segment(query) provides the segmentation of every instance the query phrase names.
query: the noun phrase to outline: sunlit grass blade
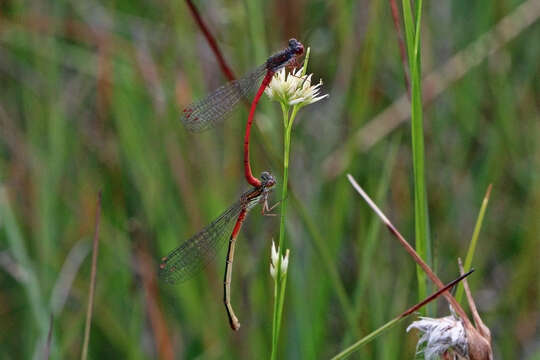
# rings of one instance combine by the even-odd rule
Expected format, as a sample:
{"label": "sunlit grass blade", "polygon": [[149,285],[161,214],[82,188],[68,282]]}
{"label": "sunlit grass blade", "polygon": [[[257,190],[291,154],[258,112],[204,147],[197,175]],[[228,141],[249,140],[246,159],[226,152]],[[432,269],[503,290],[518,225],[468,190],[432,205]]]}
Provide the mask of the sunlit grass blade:
{"label": "sunlit grass blade", "polygon": [[[492,187],[492,183],[488,187],[481,206],[475,226],[471,241],[468,249],[464,266],[464,270],[467,271],[470,269],[475,252],[476,247],[479,235],[482,225],[484,217],[486,211],[490,196]],[[463,285],[459,285],[455,296],[456,300],[460,303],[463,296]]]}

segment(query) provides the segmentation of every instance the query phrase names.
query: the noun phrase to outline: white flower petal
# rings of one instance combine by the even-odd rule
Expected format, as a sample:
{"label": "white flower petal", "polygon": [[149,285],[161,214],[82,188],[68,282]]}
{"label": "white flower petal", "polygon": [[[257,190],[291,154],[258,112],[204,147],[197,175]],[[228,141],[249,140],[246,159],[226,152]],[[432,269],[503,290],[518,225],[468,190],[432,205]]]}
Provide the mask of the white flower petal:
{"label": "white flower petal", "polygon": [[327,97],[329,97],[329,94],[327,94],[313,98],[310,102],[310,104],[318,101]]}
{"label": "white flower petal", "polygon": [[287,272],[289,261],[289,249],[286,250],[286,255],[282,257],[281,268],[281,274],[283,275]]}
{"label": "white flower petal", "polygon": [[272,241],[271,254],[271,263],[275,265],[274,266],[278,263],[279,258],[278,249],[277,251],[275,245],[274,241]]}
{"label": "white flower petal", "polygon": [[300,97],[290,101],[289,102],[288,104],[291,105],[295,105],[301,103],[305,101],[305,99]]}
{"label": "white flower petal", "polygon": [[275,74],[265,92],[272,100],[278,101],[284,104],[293,105],[298,105],[302,106],[314,103],[326,97],[326,94],[322,96],[319,95],[320,89],[323,83],[321,79],[317,84],[312,85],[312,80],[313,74],[305,75],[302,76],[302,68],[293,70],[287,74],[285,68],[282,68]]}
{"label": "white flower petal", "polygon": [[274,264],[270,264],[270,271],[271,277],[275,279],[276,277],[276,268],[272,265]]}

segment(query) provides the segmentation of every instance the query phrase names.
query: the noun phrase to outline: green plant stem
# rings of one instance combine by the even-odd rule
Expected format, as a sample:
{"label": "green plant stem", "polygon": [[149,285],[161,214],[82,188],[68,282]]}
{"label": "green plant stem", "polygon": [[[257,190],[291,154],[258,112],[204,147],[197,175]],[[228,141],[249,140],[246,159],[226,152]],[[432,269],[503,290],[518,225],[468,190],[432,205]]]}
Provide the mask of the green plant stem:
{"label": "green plant stem", "polygon": [[[280,289],[277,315],[276,336],[276,350],[277,348],[277,344],[279,337],[282,319],[283,308],[284,304],[285,292],[287,280],[287,272],[281,276],[283,277],[278,281]],[[273,353],[276,354],[276,352]]]}
{"label": "green plant stem", "polygon": [[280,205],[281,206],[280,215],[280,227],[278,245],[278,260],[276,269],[274,314],[273,319],[273,329],[272,352],[271,359],[276,359],[277,355],[277,345],[279,337],[284,299],[287,276],[287,273],[281,274],[281,267],[283,247],[285,240],[285,222],[287,207],[288,175],[290,152],[290,142],[293,122],[298,110],[297,106],[294,107],[289,119],[289,110],[287,106],[282,105],[283,119],[285,127],[284,134],[284,149],[283,166],[282,193]]}
{"label": "green plant stem", "polygon": [[[349,327],[353,330],[355,335],[360,336],[360,331],[356,323],[353,308],[349,299],[342,281],[339,275],[335,262],[331,256],[322,234],[324,233],[319,229],[303,203],[298,198],[293,188],[289,188],[288,194],[293,206],[296,210],[308,233],[314,249],[320,257],[324,270],[328,273],[331,284],[336,294],[344,316],[347,320]],[[267,137],[261,136],[261,140],[264,144],[264,148],[268,149],[272,147]],[[277,168],[278,159],[274,153],[271,153],[271,162],[273,168]],[[284,105],[281,106],[283,111]],[[286,125],[284,119],[284,126]]]}
{"label": "green plant stem", "polygon": [[[294,105],[289,117],[289,106],[281,102],[284,129],[283,148],[284,146],[283,169],[281,205],[280,218],[280,227],[278,245],[278,258],[276,272],[274,297],[275,296],[274,308],[272,349],[271,358],[273,360],[277,358],[277,346],[280,332],[284,301],[287,278],[287,271],[282,274],[281,270],[285,240],[285,222],[287,211],[288,183],[288,176],[290,153],[291,137],[292,129],[296,115],[302,105]],[[310,53],[310,49],[308,47],[301,76],[305,75]],[[288,256],[288,250],[285,250],[286,256]]]}
{"label": "green plant stem", "polygon": [[[276,355],[277,345],[277,339],[278,307],[278,282],[277,275],[274,281],[274,299],[273,312],[272,335],[272,350],[271,359],[275,359]],[[276,275],[277,273],[277,268],[276,270]]]}
{"label": "green plant stem", "polygon": [[[293,122],[298,110],[298,107],[294,107],[289,120],[285,119],[286,125],[284,133],[284,149],[283,168],[282,191],[281,201],[280,222],[280,228],[278,246],[278,250],[280,253],[280,256],[283,251],[283,248],[285,236],[285,223],[287,207],[288,176],[289,163],[290,151],[290,142],[291,138],[292,126]],[[282,113],[286,119],[289,112],[288,111]],[[281,263],[281,257],[279,261]],[[279,274],[280,269],[278,269]]]}

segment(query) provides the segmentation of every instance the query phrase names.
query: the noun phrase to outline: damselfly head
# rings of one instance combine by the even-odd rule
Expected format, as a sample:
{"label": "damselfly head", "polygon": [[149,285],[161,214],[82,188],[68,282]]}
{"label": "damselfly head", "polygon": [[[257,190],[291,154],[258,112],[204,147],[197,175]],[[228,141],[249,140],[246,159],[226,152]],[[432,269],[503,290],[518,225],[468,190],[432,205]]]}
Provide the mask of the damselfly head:
{"label": "damselfly head", "polygon": [[261,173],[261,186],[268,189],[272,188],[275,185],[276,181],[274,177],[268,172],[267,173],[266,171]]}
{"label": "damselfly head", "polygon": [[294,54],[299,55],[303,54],[304,50],[304,47],[300,42],[293,38],[291,38],[288,44],[289,48]]}

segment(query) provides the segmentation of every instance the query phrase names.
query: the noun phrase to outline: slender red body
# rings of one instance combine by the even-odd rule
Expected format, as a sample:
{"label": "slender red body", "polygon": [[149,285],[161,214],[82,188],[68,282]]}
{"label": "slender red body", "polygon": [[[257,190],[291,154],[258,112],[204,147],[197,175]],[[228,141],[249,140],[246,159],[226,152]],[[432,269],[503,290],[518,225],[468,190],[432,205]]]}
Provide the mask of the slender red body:
{"label": "slender red body", "polygon": [[249,146],[250,132],[253,121],[254,116],[258,102],[262,95],[264,91],[270,82],[275,72],[269,69],[261,84],[252,102],[248,119],[246,126],[244,144],[244,163],[245,177],[247,182],[251,185],[258,188],[261,184],[260,180],[253,176],[250,165],[249,156]]}
{"label": "slender red body", "polygon": [[286,64],[289,64],[295,60],[295,58],[303,53],[304,49],[303,45],[295,39],[291,39],[289,42],[289,47],[273,55],[267,59],[266,64],[267,72],[252,102],[246,126],[244,142],[244,169],[246,181],[251,185],[255,187],[261,186],[261,181],[253,176],[249,159],[249,141],[251,128],[257,105],[264,91],[271,81],[273,76],[277,70]]}
{"label": "slender red body", "polygon": [[248,212],[244,208],[238,217],[237,220],[230,237],[232,240],[232,238],[236,238],[242,226],[244,219],[245,221],[246,213]]}

